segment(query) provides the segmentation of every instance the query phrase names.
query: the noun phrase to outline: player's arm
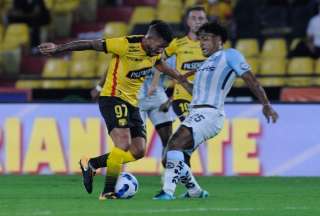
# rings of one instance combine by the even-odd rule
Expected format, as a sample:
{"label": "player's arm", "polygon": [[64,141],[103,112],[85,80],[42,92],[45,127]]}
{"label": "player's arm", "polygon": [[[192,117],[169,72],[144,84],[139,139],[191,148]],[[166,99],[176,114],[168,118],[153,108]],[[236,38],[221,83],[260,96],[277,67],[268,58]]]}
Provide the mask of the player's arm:
{"label": "player's arm", "polygon": [[265,91],[251,71],[247,71],[241,76],[248,86],[253,94],[255,95],[263,106],[263,113],[269,123],[271,117],[272,122],[274,123],[276,122],[278,118],[278,114],[277,113],[272,107],[269,101],[265,92]]}
{"label": "player's arm", "polygon": [[106,44],[103,39],[98,39],[96,40],[82,40],[74,41],[67,43],[63,44],[47,43],[43,43],[38,46],[39,49],[41,53],[47,55],[51,55],[63,52],[70,51],[79,51],[88,50],[105,51],[107,50],[106,45]]}
{"label": "player's arm", "polygon": [[184,82],[180,83],[187,91],[190,95],[192,95],[193,89],[193,84],[189,82]]}
{"label": "player's arm", "polygon": [[103,87],[105,82],[108,70],[106,70],[106,71],[100,78],[100,79],[97,84],[90,92],[91,97],[93,100],[97,100],[99,96],[101,91],[102,91],[102,87]]}
{"label": "player's arm", "polygon": [[157,63],[155,67],[160,71],[175,79],[181,83],[186,82],[188,82],[186,78],[182,75],[175,69],[170,67],[164,60],[160,59]]}

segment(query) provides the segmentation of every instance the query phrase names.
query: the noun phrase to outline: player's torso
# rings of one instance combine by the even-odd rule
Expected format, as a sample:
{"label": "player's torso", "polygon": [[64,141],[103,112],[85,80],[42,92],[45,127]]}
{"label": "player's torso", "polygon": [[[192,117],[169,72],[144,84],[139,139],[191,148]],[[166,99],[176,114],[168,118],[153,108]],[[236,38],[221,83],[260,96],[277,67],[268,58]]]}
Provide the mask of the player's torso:
{"label": "player's torso", "polygon": [[[176,67],[178,71],[182,74],[184,74],[190,71],[198,69],[206,58],[203,55],[200,47],[200,43],[201,42],[192,40],[186,36],[184,37],[176,40]],[[177,84],[175,87],[174,92],[174,100],[181,99],[185,99],[190,101],[192,97],[181,85]],[[193,81],[194,77],[188,77],[189,81]]]}
{"label": "player's torso", "polygon": [[129,40],[129,44],[127,54],[122,56],[114,55],[111,61],[106,79],[105,87],[101,93],[102,96],[116,96],[121,98],[133,105],[137,107],[138,101],[137,96],[145,78],[148,74],[152,73],[152,68],[156,61],[156,57],[151,57],[147,56],[145,52],[141,46],[141,41],[139,37],[135,39]]}
{"label": "player's torso", "polygon": [[219,109],[223,106],[225,97],[229,91],[236,77],[236,74],[228,64],[224,49],[215,53],[207,59],[199,69],[197,70],[194,82],[193,95],[191,104],[194,105],[205,104],[212,105]]}

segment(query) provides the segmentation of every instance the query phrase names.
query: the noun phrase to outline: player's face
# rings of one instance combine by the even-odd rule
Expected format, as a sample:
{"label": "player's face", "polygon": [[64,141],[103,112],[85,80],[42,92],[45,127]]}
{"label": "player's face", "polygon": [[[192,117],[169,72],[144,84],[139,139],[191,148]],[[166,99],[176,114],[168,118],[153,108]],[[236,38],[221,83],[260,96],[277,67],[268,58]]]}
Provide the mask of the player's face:
{"label": "player's face", "polygon": [[204,24],[208,22],[205,12],[201,10],[195,10],[190,12],[187,18],[187,24],[191,32],[196,33],[200,27]]}
{"label": "player's face", "polygon": [[168,43],[160,37],[155,36],[151,36],[149,37],[148,38],[148,42],[145,50],[148,56],[155,56],[160,54],[164,52],[164,50],[168,45]]}
{"label": "player's face", "polygon": [[212,33],[207,33],[201,32],[198,37],[202,51],[202,52],[205,57],[209,57],[210,56],[215,52],[222,48],[222,44],[220,36],[218,36]]}

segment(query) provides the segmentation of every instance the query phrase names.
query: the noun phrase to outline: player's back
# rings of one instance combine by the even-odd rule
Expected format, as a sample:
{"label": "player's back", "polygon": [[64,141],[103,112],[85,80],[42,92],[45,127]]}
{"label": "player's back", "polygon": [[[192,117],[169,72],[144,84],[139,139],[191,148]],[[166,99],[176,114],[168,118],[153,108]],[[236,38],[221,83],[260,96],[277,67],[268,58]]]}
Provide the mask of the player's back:
{"label": "player's back", "polygon": [[197,71],[195,76],[193,92],[193,97],[191,105],[210,105],[215,107],[218,109],[223,109],[225,99],[233,84],[237,76],[240,76],[244,73],[250,70],[250,66],[246,63],[245,59],[241,53],[235,49],[230,49],[220,50],[212,54],[203,64]]}

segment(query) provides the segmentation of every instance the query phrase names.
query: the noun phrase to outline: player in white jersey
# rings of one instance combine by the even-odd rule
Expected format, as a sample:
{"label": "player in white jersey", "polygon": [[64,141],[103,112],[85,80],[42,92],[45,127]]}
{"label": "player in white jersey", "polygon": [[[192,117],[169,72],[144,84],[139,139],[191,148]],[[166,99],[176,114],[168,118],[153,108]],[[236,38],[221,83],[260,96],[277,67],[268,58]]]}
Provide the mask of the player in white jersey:
{"label": "player in white jersey", "polygon": [[218,23],[209,23],[204,25],[199,29],[198,34],[203,55],[209,57],[197,71],[193,85],[189,84],[184,85],[193,96],[190,106],[190,112],[182,124],[169,140],[166,155],[167,159],[166,168],[164,174],[164,183],[161,192],[153,198],[157,200],[171,200],[175,198],[174,195],[176,184],[180,181],[186,185],[188,190],[183,196],[186,198],[200,198],[207,197],[208,193],[200,187],[195,180],[189,167],[184,161],[183,151],[193,152],[197,148],[199,144],[217,135],[223,127],[225,98],[233,84],[236,76],[240,76],[247,84],[250,89],[263,105],[262,111],[268,122],[271,120],[274,124],[278,119],[278,115],[271,105],[266,95],[264,90],[250,70],[250,66],[246,63],[245,59],[241,53],[234,49],[229,49],[223,50],[222,47],[227,38],[226,30]]}
{"label": "player in white jersey", "polygon": [[[141,88],[139,96],[138,95],[140,113],[143,120],[146,123],[147,118],[149,117],[161,139],[164,150],[170,137],[172,133],[172,123],[173,119],[168,109],[161,109],[160,107],[165,104],[168,99],[165,90],[164,83],[167,76],[158,71],[155,71],[154,73],[147,75],[147,76]],[[175,68],[175,56],[174,56],[166,60],[167,63],[170,67]]]}

